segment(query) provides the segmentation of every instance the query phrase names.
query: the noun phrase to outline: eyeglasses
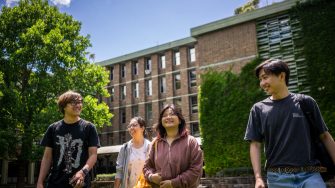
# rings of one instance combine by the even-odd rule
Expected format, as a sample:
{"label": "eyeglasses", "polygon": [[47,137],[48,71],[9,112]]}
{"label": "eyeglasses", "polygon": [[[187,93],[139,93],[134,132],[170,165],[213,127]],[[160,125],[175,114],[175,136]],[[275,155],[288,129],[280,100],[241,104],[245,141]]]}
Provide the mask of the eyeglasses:
{"label": "eyeglasses", "polygon": [[69,103],[73,106],[74,106],[78,104],[82,104],[83,100],[76,100]]}
{"label": "eyeglasses", "polygon": [[138,124],[129,124],[127,127],[128,129],[138,127],[140,125]]}

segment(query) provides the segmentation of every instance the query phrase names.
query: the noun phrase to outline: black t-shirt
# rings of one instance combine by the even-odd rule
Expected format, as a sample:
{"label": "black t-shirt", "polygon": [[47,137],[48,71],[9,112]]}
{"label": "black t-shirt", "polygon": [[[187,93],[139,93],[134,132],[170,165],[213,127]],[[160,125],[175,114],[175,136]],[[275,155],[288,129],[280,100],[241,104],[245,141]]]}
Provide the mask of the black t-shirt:
{"label": "black t-shirt", "polygon": [[[308,121],[300,107],[300,105],[297,99],[297,95],[292,93],[285,98],[278,100],[272,100],[268,98],[255,104],[252,108],[250,114],[245,136],[245,140],[252,141],[264,142],[265,148],[265,153],[267,161],[267,167],[290,166],[306,166],[319,164],[315,157],[313,145],[311,144],[310,127]],[[313,106],[313,117],[315,117],[316,125],[320,134],[328,130],[323,120],[319,109],[315,101],[310,97],[306,95],[306,101],[308,105]]]}
{"label": "black t-shirt", "polygon": [[[41,142],[42,146],[52,147],[52,165],[51,172],[48,179],[48,187],[72,187],[69,184],[69,179],[86,164],[86,162],[89,156],[88,151],[88,147],[100,147],[98,135],[95,126],[91,123],[82,119],[77,122],[73,124],[66,124],[63,120],[56,122],[49,126]],[[90,183],[90,179],[89,174],[85,178],[85,184],[89,187]]]}

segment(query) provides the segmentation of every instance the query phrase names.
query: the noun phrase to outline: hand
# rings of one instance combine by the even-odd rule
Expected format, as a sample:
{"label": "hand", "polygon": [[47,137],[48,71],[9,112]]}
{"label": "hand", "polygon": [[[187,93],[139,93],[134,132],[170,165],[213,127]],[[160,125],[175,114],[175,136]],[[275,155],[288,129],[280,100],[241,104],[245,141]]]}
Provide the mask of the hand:
{"label": "hand", "polygon": [[158,173],[154,173],[156,174],[152,174],[151,177],[151,181],[156,184],[159,185],[161,181],[161,179],[162,179],[160,174]]}
{"label": "hand", "polygon": [[69,184],[73,185],[71,186],[75,188],[80,188],[84,186],[85,184],[85,180],[84,182],[85,176],[85,174],[80,170],[69,180]]}
{"label": "hand", "polygon": [[161,181],[160,184],[160,188],[173,188],[172,185],[172,184],[171,180],[164,180],[166,181]]}
{"label": "hand", "polygon": [[256,178],[255,187],[256,188],[265,188],[265,186],[264,182],[262,178]]}

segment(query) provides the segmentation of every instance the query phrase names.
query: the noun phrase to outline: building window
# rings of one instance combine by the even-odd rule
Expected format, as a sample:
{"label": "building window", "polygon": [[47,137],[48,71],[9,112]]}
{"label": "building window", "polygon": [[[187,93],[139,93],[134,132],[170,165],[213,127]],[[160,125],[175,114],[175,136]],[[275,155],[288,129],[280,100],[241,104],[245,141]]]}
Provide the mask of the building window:
{"label": "building window", "polygon": [[139,98],[139,83],[137,82],[133,84],[133,97],[135,98]]}
{"label": "building window", "polygon": [[125,78],[126,74],[126,64],[121,64],[121,77],[124,78]]}
{"label": "building window", "polygon": [[107,90],[109,90],[110,98],[111,102],[115,101],[114,100],[114,87],[111,87]]}
{"label": "building window", "polygon": [[132,65],[133,71],[133,75],[138,75],[138,69],[139,65],[138,61],[133,61]]}
{"label": "building window", "polygon": [[110,73],[110,80],[113,80],[114,76],[114,68],[112,65],[109,69]]}
{"label": "building window", "polygon": [[152,96],[152,81],[153,80],[149,79],[145,81],[146,85],[146,95],[148,96]]}
{"label": "building window", "polygon": [[191,123],[190,126],[190,130],[192,135],[195,136],[200,136],[199,123],[197,122],[193,122],[195,123]]}
{"label": "building window", "polygon": [[159,104],[159,112],[161,112],[166,104],[166,103],[165,99],[164,101],[160,101]]}
{"label": "building window", "polygon": [[150,102],[148,105],[147,103],[145,107],[146,113],[146,120],[148,121],[152,120],[152,105]]}
{"label": "building window", "polygon": [[119,136],[119,143],[121,144],[126,142],[126,131],[120,131]]}
{"label": "building window", "polygon": [[180,52],[178,51],[174,53],[174,64],[176,65],[180,65]]}
{"label": "building window", "polygon": [[145,65],[145,74],[150,74],[151,72],[151,67],[152,63],[151,58],[146,58]]}
{"label": "building window", "polygon": [[126,110],[123,108],[121,108],[120,111],[120,124],[125,124],[126,122]]}
{"label": "building window", "polygon": [[161,93],[165,93],[166,91],[166,78],[167,77],[163,76],[159,78],[160,87],[160,91]]}
{"label": "building window", "polygon": [[176,97],[178,98],[174,98],[173,101],[174,105],[179,106],[177,107],[181,108],[182,101],[181,97]]}
{"label": "building window", "polygon": [[165,69],[166,68],[166,64],[165,55],[161,55],[159,59],[159,63],[161,64],[159,64],[161,69]]}
{"label": "building window", "polygon": [[121,93],[120,91],[121,96],[121,100],[125,100],[126,98],[126,87],[127,86],[123,85],[121,87]]}
{"label": "building window", "polygon": [[190,96],[190,106],[191,112],[192,114],[197,113],[198,113],[198,108],[197,95],[193,95],[195,96]]}
{"label": "building window", "polygon": [[194,47],[190,47],[192,48],[189,48],[189,58],[190,62],[195,62],[196,60],[195,48]]}
{"label": "building window", "polygon": [[189,73],[189,87],[193,87],[197,85],[196,78],[196,70],[190,70]]}
{"label": "building window", "polygon": [[181,88],[181,84],[180,75],[178,72],[178,74],[174,74],[174,89],[177,90]]}
{"label": "building window", "polygon": [[132,117],[136,117],[139,116],[139,112],[138,105],[134,106],[132,108]]}

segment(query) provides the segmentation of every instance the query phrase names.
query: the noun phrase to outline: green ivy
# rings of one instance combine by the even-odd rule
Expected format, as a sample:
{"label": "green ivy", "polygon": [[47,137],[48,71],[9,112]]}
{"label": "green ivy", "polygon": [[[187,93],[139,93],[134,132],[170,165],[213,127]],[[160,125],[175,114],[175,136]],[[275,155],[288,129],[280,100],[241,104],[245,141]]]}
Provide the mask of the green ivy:
{"label": "green ivy", "polygon": [[310,0],[302,4],[299,4],[291,11],[298,16],[302,27],[304,46],[304,53],[306,58],[307,68],[308,82],[310,86],[310,94],[318,103],[326,123],[334,136],[335,129],[335,51],[335,36],[334,38],[335,30],[335,1],[331,0]]}
{"label": "green ivy", "polygon": [[262,99],[265,97],[263,92],[259,89],[258,80],[254,74],[254,69],[261,61],[260,59],[256,59],[245,66],[239,75],[234,74],[230,71],[224,72],[219,72],[211,70],[202,75],[202,83],[200,88],[199,101],[199,116],[203,149],[205,154],[205,170],[207,174],[211,175],[225,168],[240,167],[244,167],[251,166],[249,158],[249,144],[243,140],[250,109],[253,103]]}

